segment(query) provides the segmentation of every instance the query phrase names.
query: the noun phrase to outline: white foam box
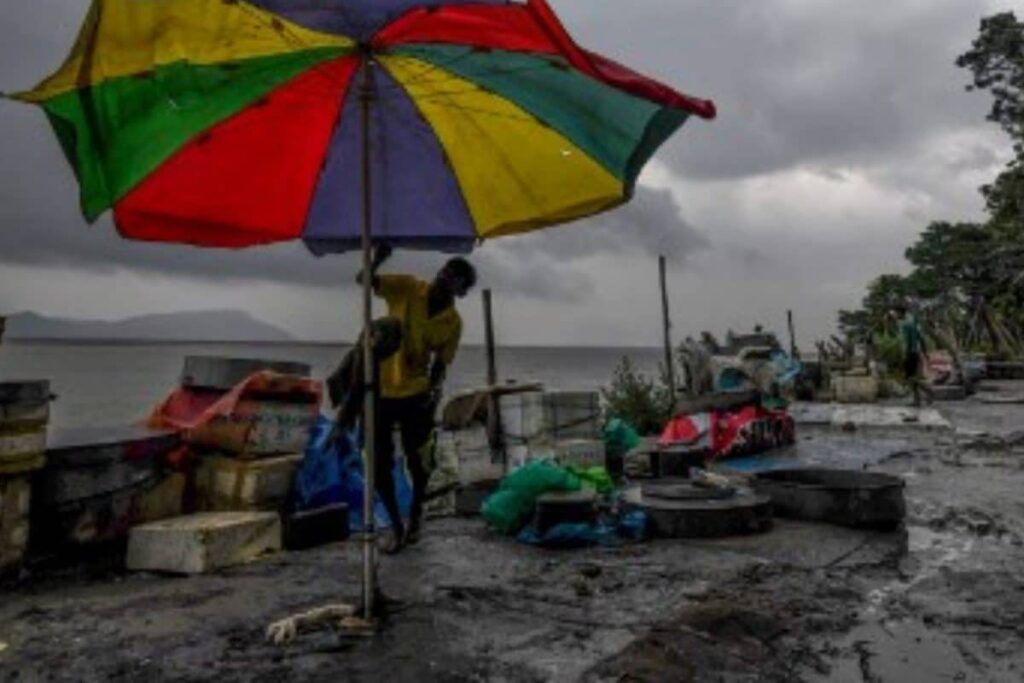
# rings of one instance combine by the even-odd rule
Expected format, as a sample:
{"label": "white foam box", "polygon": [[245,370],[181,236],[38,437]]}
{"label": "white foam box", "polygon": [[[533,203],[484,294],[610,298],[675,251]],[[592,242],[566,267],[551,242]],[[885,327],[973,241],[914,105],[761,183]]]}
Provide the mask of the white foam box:
{"label": "white foam box", "polygon": [[265,554],[278,551],[282,548],[282,528],[278,514],[267,512],[215,512],[190,515],[151,523],[135,527],[130,531],[126,562],[127,569],[134,571],[151,571],[184,574],[200,574],[226,567],[250,562]]}
{"label": "white foam box", "polygon": [[859,377],[849,376],[841,376],[832,378],[832,383],[835,400],[840,403],[875,403],[879,397],[879,383],[876,378],[868,376]]}
{"label": "white foam box", "polygon": [[544,435],[547,430],[545,415],[545,394],[538,390],[504,395],[499,397],[499,408],[502,431],[505,444],[513,446],[523,444]]}
{"label": "white foam box", "polygon": [[556,440],[583,439],[596,439],[600,437],[601,419],[600,399],[598,392],[578,391],[551,391],[544,394],[544,420],[546,433]]}
{"label": "white foam box", "polygon": [[184,498],[187,483],[186,476],[181,473],[171,473],[154,487],[140,496],[138,500],[138,509],[141,523],[152,522],[180,516],[183,512]]}
{"label": "white foam box", "polygon": [[215,456],[203,458],[196,474],[196,491],[200,506],[203,510],[218,511],[265,509],[274,510],[287,496],[294,480],[295,474],[303,459],[301,453],[256,460],[243,460],[227,457]]}
{"label": "white foam box", "polygon": [[573,466],[586,468],[595,467],[604,467],[606,463],[606,454],[605,445],[602,440],[584,439],[572,439],[555,442],[552,448],[554,458],[561,466]]}
{"label": "white foam box", "polygon": [[437,438],[438,464],[445,463],[449,469],[454,469],[460,482],[465,484],[502,477],[502,466],[492,462],[486,427],[474,426],[466,429],[439,432]]}
{"label": "white foam box", "polygon": [[246,399],[239,402],[230,414],[218,416],[188,433],[188,440],[193,444],[247,458],[299,452],[305,450],[317,413],[317,406],[309,404],[253,400]]}
{"label": "white foam box", "polygon": [[0,574],[16,571],[21,565],[28,545],[31,484],[28,476],[18,476],[10,477],[0,476]]}

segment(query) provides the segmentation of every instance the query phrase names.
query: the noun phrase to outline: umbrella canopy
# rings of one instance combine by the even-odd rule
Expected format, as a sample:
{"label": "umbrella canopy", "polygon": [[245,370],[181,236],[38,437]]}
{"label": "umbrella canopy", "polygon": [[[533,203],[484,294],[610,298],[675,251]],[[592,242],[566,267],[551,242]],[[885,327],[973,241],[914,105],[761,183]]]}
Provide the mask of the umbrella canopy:
{"label": "umbrella canopy", "polygon": [[[524,232],[598,213],[629,200],[641,169],[658,147],[691,115],[714,117],[714,104],[679,93],[575,44],[544,0],[140,0],[94,0],[78,39],[62,69],[20,98],[44,108],[80,182],[83,213],[90,222],[112,208],[117,229],[127,238],[215,247],[241,247],[301,239],[317,254],[362,248],[364,271],[369,269],[371,244],[467,252],[479,240]],[[364,616],[372,616],[375,592],[373,500],[375,387],[371,364],[365,364]],[[363,278],[363,326],[372,320],[370,278]],[[371,335],[363,335],[364,357],[372,356]]]}
{"label": "umbrella canopy", "polygon": [[[493,0],[95,0],[74,49],[60,70],[20,98],[43,107],[80,182],[82,211],[90,222],[112,208],[119,233],[128,238],[236,248],[301,238],[317,254],[360,248],[364,184],[370,185],[372,239],[401,247],[467,252],[479,240],[528,231],[601,212],[630,199],[639,172],[653,153],[690,115],[714,117],[714,104],[681,94],[575,44],[544,0],[524,4]],[[362,140],[361,103],[369,97],[369,182],[359,163]]]}

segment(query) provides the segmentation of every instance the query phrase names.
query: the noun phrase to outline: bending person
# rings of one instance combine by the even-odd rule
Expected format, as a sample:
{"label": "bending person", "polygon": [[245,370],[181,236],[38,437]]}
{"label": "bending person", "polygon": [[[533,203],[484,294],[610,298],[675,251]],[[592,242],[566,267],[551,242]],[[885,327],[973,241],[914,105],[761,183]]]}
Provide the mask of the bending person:
{"label": "bending person", "polygon": [[[476,283],[476,271],[464,258],[453,258],[444,265],[430,283],[411,275],[378,275],[377,270],[390,255],[390,248],[384,246],[377,249],[372,266],[372,285],[374,292],[386,301],[389,317],[399,321],[402,327],[401,342],[397,351],[381,363],[379,370],[380,396],[376,418],[376,453],[375,468],[377,489],[392,521],[393,537],[388,551],[395,552],[407,543],[416,543],[421,530],[424,501],[430,474],[429,460],[431,456],[435,418],[448,368],[455,358],[461,338],[462,320],[455,306],[456,299],[464,297]],[[413,491],[409,524],[406,530],[399,511],[392,473],[395,449],[394,434],[396,428],[400,431],[402,448],[412,481]]]}

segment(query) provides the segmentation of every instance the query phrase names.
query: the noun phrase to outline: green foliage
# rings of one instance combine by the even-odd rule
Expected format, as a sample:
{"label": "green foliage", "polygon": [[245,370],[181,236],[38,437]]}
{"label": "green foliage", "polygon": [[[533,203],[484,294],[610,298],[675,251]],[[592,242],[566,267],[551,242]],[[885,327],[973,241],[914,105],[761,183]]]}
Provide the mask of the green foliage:
{"label": "green foliage", "polygon": [[982,19],[978,37],[974,41],[970,50],[957,59],[957,66],[970,70],[973,76],[973,83],[968,89],[988,90],[993,96],[993,105],[988,117],[990,121],[996,122],[1019,144],[1024,142],[1024,23],[1018,20],[1013,12],[1005,12]]}
{"label": "green foliage", "polygon": [[978,37],[974,41],[970,50],[958,58],[957,65],[970,71],[974,80],[968,90],[986,90],[992,95],[993,103],[987,119],[1000,125],[1012,140],[1015,158],[1004,173],[982,190],[994,219],[1024,225],[1024,24],[1011,11],[988,17],[982,20]]}
{"label": "green foliage", "polygon": [[892,312],[896,305],[909,303],[921,298],[922,288],[919,284],[919,279],[895,274],[887,274],[878,277],[868,285],[868,291],[862,302],[862,307],[855,311],[839,311],[839,326],[842,333],[847,337],[858,343],[866,343],[878,335],[896,334],[896,320]]}
{"label": "green foliage", "polygon": [[957,223],[937,222],[929,225],[914,244],[906,251],[906,259],[915,266],[914,276],[922,286],[917,294],[929,298],[944,293],[958,293],[967,297],[990,296],[1000,291],[1000,262],[991,256],[999,249],[999,238],[988,226],[971,223]]}
{"label": "green foliage", "polygon": [[990,217],[984,224],[936,222],[929,225],[904,255],[914,268],[908,276],[884,275],[872,282],[860,310],[839,312],[839,330],[855,341],[865,342],[893,333],[891,309],[896,301],[920,308],[935,334],[951,345],[978,351],[988,347],[1004,350],[1020,347],[1014,340],[1024,334],[1024,24],[1011,11],[984,18],[971,48],[957,59],[957,65],[971,72],[972,82],[967,89],[986,91],[993,97],[988,119],[1000,125],[1010,138],[1014,157],[1006,169],[992,183],[982,187]]}
{"label": "green foliage", "polygon": [[664,370],[658,380],[653,379],[636,369],[629,357],[623,357],[614,372],[610,386],[601,390],[607,405],[607,418],[620,418],[633,426],[641,435],[660,433],[666,422],[671,418],[675,403],[666,382]]}
{"label": "green foliage", "polygon": [[874,356],[876,360],[885,365],[888,374],[900,373],[903,361],[903,348],[901,339],[899,335],[875,334],[872,341]]}

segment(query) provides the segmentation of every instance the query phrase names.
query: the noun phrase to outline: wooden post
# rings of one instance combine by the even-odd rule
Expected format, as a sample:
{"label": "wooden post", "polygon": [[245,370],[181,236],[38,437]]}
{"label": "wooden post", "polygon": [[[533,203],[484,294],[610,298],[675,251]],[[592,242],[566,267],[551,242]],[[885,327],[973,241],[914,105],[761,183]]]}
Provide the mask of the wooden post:
{"label": "wooden post", "polygon": [[507,471],[507,455],[504,447],[503,432],[500,411],[500,403],[495,393],[498,381],[496,358],[495,338],[492,311],[492,293],[489,288],[482,291],[485,334],[485,340],[487,371],[488,399],[488,439],[491,450],[492,462],[502,464],[505,471]]}
{"label": "wooden post", "polygon": [[665,256],[659,256],[659,272],[662,301],[664,344],[665,361],[668,384],[673,403],[677,399],[676,391],[675,372],[672,349],[671,334],[671,323],[670,319],[666,277],[667,266]]}
{"label": "wooden post", "polygon": [[798,353],[795,336],[795,331],[793,314],[792,310],[787,310],[787,317],[790,342],[790,356],[795,359],[797,357]]}

